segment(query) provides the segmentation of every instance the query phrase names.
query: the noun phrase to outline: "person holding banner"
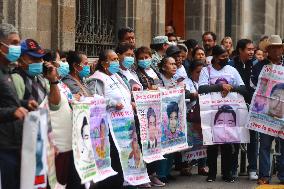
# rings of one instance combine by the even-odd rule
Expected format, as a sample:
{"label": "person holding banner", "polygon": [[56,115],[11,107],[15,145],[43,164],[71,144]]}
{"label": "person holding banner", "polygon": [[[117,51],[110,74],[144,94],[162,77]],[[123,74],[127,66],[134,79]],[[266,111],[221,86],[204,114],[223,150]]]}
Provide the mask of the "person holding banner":
{"label": "person holding banner", "polygon": [[[260,133],[260,137],[259,160],[259,178],[257,183],[261,185],[264,184],[269,184],[270,180],[270,154],[272,143],[275,138],[276,142],[275,150],[280,152],[280,156],[277,157],[278,167],[278,177],[280,181],[280,184],[284,184],[284,139],[279,137],[275,137],[264,133]],[[284,66],[281,61],[283,50],[283,46],[282,41],[279,35],[271,35],[266,42],[264,46],[268,53],[268,57],[267,60],[260,62],[254,66],[254,77],[252,81],[256,83],[256,79],[260,77],[260,73],[262,69],[265,65],[275,65]],[[284,83],[276,83],[272,88],[269,95],[268,110],[267,114],[271,117],[277,120],[283,120],[284,102],[283,104]],[[274,82],[273,80],[268,80],[269,83]],[[262,85],[260,81],[258,85]]]}
{"label": "person holding banner", "polygon": [[[202,137],[201,121],[200,114],[200,110],[198,96],[198,84],[199,78],[201,71],[205,64],[206,59],[205,58],[205,53],[204,56],[204,60],[201,58],[194,56],[193,55],[194,59],[191,63],[189,67],[189,78],[185,81],[186,85],[189,90],[191,95],[190,98],[190,102],[187,102],[187,112],[188,110],[187,119],[189,125],[188,136],[189,147],[193,145],[193,148],[189,151],[192,151],[197,150],[201,148],[205,150],[207,150],[202,147],[203,146]],[[208,175],[208,171],[206,168],[206,158],[201,158],[197,160],[198,164],[198,174],[201,175],[207,176]],[[189,166],[187,168],[183,169],[183,175],[191,175],[191,168],[192,161]],[[204,51],[202,47],[197,47],[192,51],[198,53],[196,49],[200,50],[199,51],[204,53]]]}
{"label": "person holding banner", "polygon": [[[167,57],[163,58],[159,65],[162,81],[163,79],[164,87],[167,88],[184,87],[186,87],[185,84],[174,79],[174,76],[176,73],[177,68],[175,59],[172,57]],[[178,117],[179,107],[177,103],[178,102],[171,102],[167,107],[167,113],[169,122],[168,127],[169,128],[164,130],[168,132],[164,135],[168,137],[166,140],[182,136],[184,136],[184,133],[183,133],[178,130],[177,131],[178,123]],[[170,174],[171,169],[174,161],[175,154],[168,154],[163,156],[167,159],[159,161],[159,169],[158,174],[160,178],[163,182],[168,182],[168,180],[173,179],[175,179]],[[185,98],[188,99],[190,98],[190,92],[187,90],[185,90]],[[177,47],[176,51],[179,53],[179,49]]]}
{"label": "person holding banner", "polygon": [[[245,102],[250,105],[254,91],[254,89],[251,85],[252,65],[253,67],[254,57],[254,46],[253,42],[249,39],[241,39],[237,42],[236,51],[236,56],[232,60],[228,62],[228,64],[233,66],[238,71],[244,82],[247,90],[247,92],[244,96]],[[249,175],[249,179],[252,180],[258,180],[257,169],[258,146],[258,135],[257,131],[249,130],[250,134],[250,143],[247,144],[247,154],[248,164],[247,171]],[[237,170],[238,166],[238,155],[239,151],[234,151],[236,152],[236,156],[235,156],[237,159],[234,160],[233,170],[233,174],[236,178],[238,175]],[[260,97],[259,102],[260,102],[258,108],[260,112],[262,107],[261,99]]]}
{"label": "person holding banner", "polygon": [[[228,59],[228,53],[226,49],[222,46],[216,45],[212,50],[213,57],[212,64],[202,69],[199,80],[199,93],[221,92],[222,96],[226,96],[230,92],[237,92],[243,95],[247,92],[244,84],[237,70],[231,66],[227,65]],[[219,144],[209,145],[207,148],[207,157],[208,161],[209,173],[207,178],[207,182],[211,182],[215,181],[217,172],[217,162],[218,150],[219,146],[221,147],[222,165],[226,169],[222,170],[223,178],[224,182],[234,182],[236,178],[233,178],[231,174],[232,170],[233,152],[232,145],[227,143],[223,144]]]}
{"label": "person holding banner", "polygon": [[[137,67],[136,72],[140,82],[143,86],[143,90],[157,90],[159,86],[163,85],[160,74],[156,71],[152,64],[151,60],[152,56],[151,50],[147,47],[142,46],[136,50],[135,55],[137,63]],[[165,186],[165,183],[161,181],[158,177],[156,173],[158,169],[158,165],[159,161],[158,161],[146,164],[149,177],[151,181],[151,185],[160,187]]]}
{"label": "person holding banner", "polygon": [[134,48],[135,48],[132,44],[123,42],[125,43],[119,43],[115,51],[116,51],[117,54],[119,58],[120,68],[118,74],[123,80],[128,87],[130,91],[137,91],[142,90],[142,86],[136,74],[132,68],[135,62],[134,55]]}
{"label": "person holding banner", "polygon": [[54,140],[55,150],[56,148],[55,160],[56,178],[59,184],[65,185],[69,188],[71,187],[76,188],[83,187],[80,182],[80,179],[76,171],[73,158],[72,143],[72,113],[71,104],[74,100],[73,95],[68,87],[62,82],[62,78],[68,75],[69,71],[69,64],[66,62],[62,62],[60,59],[59,53],[55,51],[48,51],[43,58],[45,61],[53,63],[57,70],[57,76],[59,80],[58,86],[60,91],[61,99],[61,105],[58,111],[50,111],[51,125],[52,129],[52,133]]}
{"label": "person holding banner", "polygon": [[0,26],[0,84],[1,88],[0,93],[0,173],[0,188],[5,189],[19,189],[20,185],[21,150],[23,127],[23,122],[29,111],[35,110],[38,106],[37,101],[29,99],[24,101],[22,98],[24,94],[20,91],[25,87],[23,79],[17,74],[11,74],[10,68],[19,58],[21,54],[20,38],[17,29],[11,24],[2,23]]}
{"label": "person holding banner", "polygon": [[74,96],[78,99],[80,99],[80,96],[85,97],[90,96],[90,93],[86,87],[83,80],[90,76],[90,68],[87,57],[85,54],[75,51],[70,51],[67,53],[67,57],[66,59],[69,65],[69,74],[63,75],[65,76],[61,78],[62,82],[66,84],[69,88]]}
{"label": "person holding banner", "polygon": [[[122,110],[126,110],[133,111],[131,101],[131,94],[128,87],[122,79],[118,74],[120,65],[119,64],[119,59],[116,53],[112,50],[108,49],[100,53],[98,63],[94,73],[86,82],[87,85],[92,94],[97,94],[105,97],[107,104],[107,111],[112,112],[117,112]],[[112,167],[118,174],[98,183],[97,183],[99,188],[109,188],[111,184],[112,188],[122,188],[124,177],[123,171],[128,171],[123,169],[118,151],[115,143],[115,139],[113,134],[109,135],[110,139],[110,149],[111,163]],[[137,154],[136,145],[132,145],[135,151],[129,155],[130,159],[134,159],[134,160],[138,158]],[[133,139],[134,135],[132,135],[129,137]],[[138,164],[134,163],[133,165],[135,166]],[[136,131],[135,128],[131,128]]]}
{"label": "person holding banner", "polygon": [[163,85],[162,80],[160,76],[160,73],[156,72],[154,68],[153,67],[151,57],[152,59],[151,49],[147,48],[149,47],[142,46],[136,50],[135,55],[137,63],[137,67],[136,72],[139,79],[143,87],[143,90],[157,90],[159,86],[161,86]]}

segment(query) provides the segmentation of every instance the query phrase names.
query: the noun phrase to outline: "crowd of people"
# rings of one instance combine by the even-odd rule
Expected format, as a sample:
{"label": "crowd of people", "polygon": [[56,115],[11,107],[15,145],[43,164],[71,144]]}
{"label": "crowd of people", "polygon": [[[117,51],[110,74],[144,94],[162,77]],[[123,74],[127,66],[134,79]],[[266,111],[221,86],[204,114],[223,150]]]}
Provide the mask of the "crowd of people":
{"label": "crowd of people", "polygon": [[[180,153],[166,154],[165,159],[146,164],[149,177],[151,182],[136,186],[123,186],[123,176],[118,153],[111,135],[109,133],[111,163],[112,167],[118,174],[97,183],[93,183],[89,186],[82,184],[75,167],[72,149],[72,102],[81,100],[95,94],[103,96],[107,103],[107,110],[115,110],[132,109],[135,115],[136,107],[132,91],[151,90],[157,90],[161,88],[172,88],[180,86],[185,87],[185,96],[190,102],[187,108],[187,121],[194,123],[200,123],[199,106],[198,102],[199,94],[220,92],[224,98],[231,92],[237,92],[243,96],[246,103],[250,105],[262,68],[269,64],[284,65],[283,53],[283,41],[278,35],[264,36],[255,44],[251,39],[239,39],[234,49],[232,37],[224,37],[219,45],[216,34],[212,32],[203,33],[201,42],[194,39],[183,40],[176,36],[173,26],[167,26],[165,36],[155,36],[149,46],[137,46],[135,42],[135,31],[129,27],[121,28],[118,32],[118,45],[113,49],[103,50],[95,63],[89,63],[87,55],[83,52],[45,49],[33,39],[21,39],[17,30],[13,25],[2,23],[0,28],[0,166],[2,189],[19,189],[20,183],[21,153],[23,126],[24,120],[28,113],[37,109],[47,98],[51,119],[51,124],[54,131],[54,139],[59,144],[55,158],[56,174],[59,183],[69,189],[90,188],[107,188],[138,187],[143,188],[162,187],[176,178],[171,173],[174,166],[184,176],[192,176],[191,168],[194,164],[198,164],[198,174],[206,177],[206,182],[214,182],[217,174],[217,157],[220,149],[222,160],[221,170],[222,178],[225,182],[234,182],[238,177],[239,158],[240,144],[234,143],[217,144],[207,146],[207,158],[202,158],[195,162],[181,162]],[[248,176],[250,180],[255,180],[259,184],[269,184],[271,178],[270,169],[270,153],[274,138],[278,146],[278,150],[281,154],[277,160],[277,170],[280,184],[284,184],[284,140],[250,130],[250,141],[247,145]],[[283,119],[284,111],[284,88],[282,83],[276,96],[281,100],[277,111],[274,115]],[[214,122],[222,122],[222,112],[231,113],[231,107],[225,106],[220,108],[220,112]],[[211,78],[229,74],[230,81],[216,81],[212,82]],[[149,110],[147,116],[157,119],[156,115]],[[149,146],[155,145],[155,138],[149,142]],[[135,122],[138,131],[140,122]],[[61,120],[53,114],[60,114]],[[232,120],[236,117],[232,112]]]}

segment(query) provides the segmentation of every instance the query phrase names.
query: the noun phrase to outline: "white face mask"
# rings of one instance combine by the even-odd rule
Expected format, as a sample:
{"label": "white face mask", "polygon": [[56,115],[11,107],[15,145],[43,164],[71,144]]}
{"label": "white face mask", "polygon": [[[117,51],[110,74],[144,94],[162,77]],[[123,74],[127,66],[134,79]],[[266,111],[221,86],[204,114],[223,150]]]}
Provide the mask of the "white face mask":
{"label": "white face mask", "polygon": [[177,44],[177,42],[169,42],[169,46],[170,45],[176,46]]}

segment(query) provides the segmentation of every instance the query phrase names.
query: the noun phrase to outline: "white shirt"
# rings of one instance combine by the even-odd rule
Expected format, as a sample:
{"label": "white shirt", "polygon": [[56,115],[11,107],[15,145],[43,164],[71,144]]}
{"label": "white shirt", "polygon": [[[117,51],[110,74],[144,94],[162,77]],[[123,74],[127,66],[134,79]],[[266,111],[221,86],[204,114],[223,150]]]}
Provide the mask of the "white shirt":
{"label": "white shirt", "polygon": [[233,86],[237,86],[244,85],[244,83],[242,79],[237,70],[233,67],[229,65],[227,65],[220,70],[218,70],[214,69],[212,65],[208,65],[208,66],[203,68],[201,71],[199,79],[199,86],[206,85],[212,85],[216,84],[227,83]]}
{"label": "white shirt", "polygon": [[211,64],[211,62],[213,58],[213,56],[208,56],[207,58],[206,56],[206,61]]}
{"label": "white shirt", "polygon": [[158,77],[154,70],[151,68],[147,68],[149,69],[145,69],[146,74],[150,77],[155,80],[156,79],[158,79]]}
{"label": "white shirt", "polygon": [[194,81],[193,81],[189,78],[187,78],[184,82],[186,86],[186,89],[190,91],[190,93],[194,93],[199,91],[197,91],[198,89],[198,83]]}
{"label": "white shirt", "polygon": [[120,73],[126,77],[128,81],[133,80],[138,84],[140,85],[141,89],[143,89],[142,85],[139,80],[137,76],[135,75],[127,69],[128,70],[124,70],[120,69]]}
{"label": "white shirt", "polygon": [[181,67],[177,69],[176,73],[173,77],[176,81],[181,78],[185,78],[184,79],[188,78],[186,71],[183,65],[181,65]]}
{"label": "white shirt", "polygon": [[119,77],[117,74],[114,74],[110,76],[106,76],[105,91],[105,97],[109,99],[113,99],[120,103],[121,103],[125,106],[123,107],[131,107],[131,96],[130,92],[125,85],[124,85],[116,78]]}

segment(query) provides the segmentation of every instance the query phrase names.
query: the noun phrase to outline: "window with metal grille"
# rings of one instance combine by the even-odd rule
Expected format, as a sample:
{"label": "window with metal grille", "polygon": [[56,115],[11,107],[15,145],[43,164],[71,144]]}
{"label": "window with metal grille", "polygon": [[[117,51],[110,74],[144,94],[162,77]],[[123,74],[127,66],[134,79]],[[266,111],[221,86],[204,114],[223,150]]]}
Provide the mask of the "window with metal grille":
{"label": "window with metal grille", "polygon": [[114,47],[116,42],[115,33],[116,10],[116,6],[117,0],[76,0],[76,27],[75,46],[76,50],[83,52],[89,57],[97,57],[102,50],[112,48]]}

